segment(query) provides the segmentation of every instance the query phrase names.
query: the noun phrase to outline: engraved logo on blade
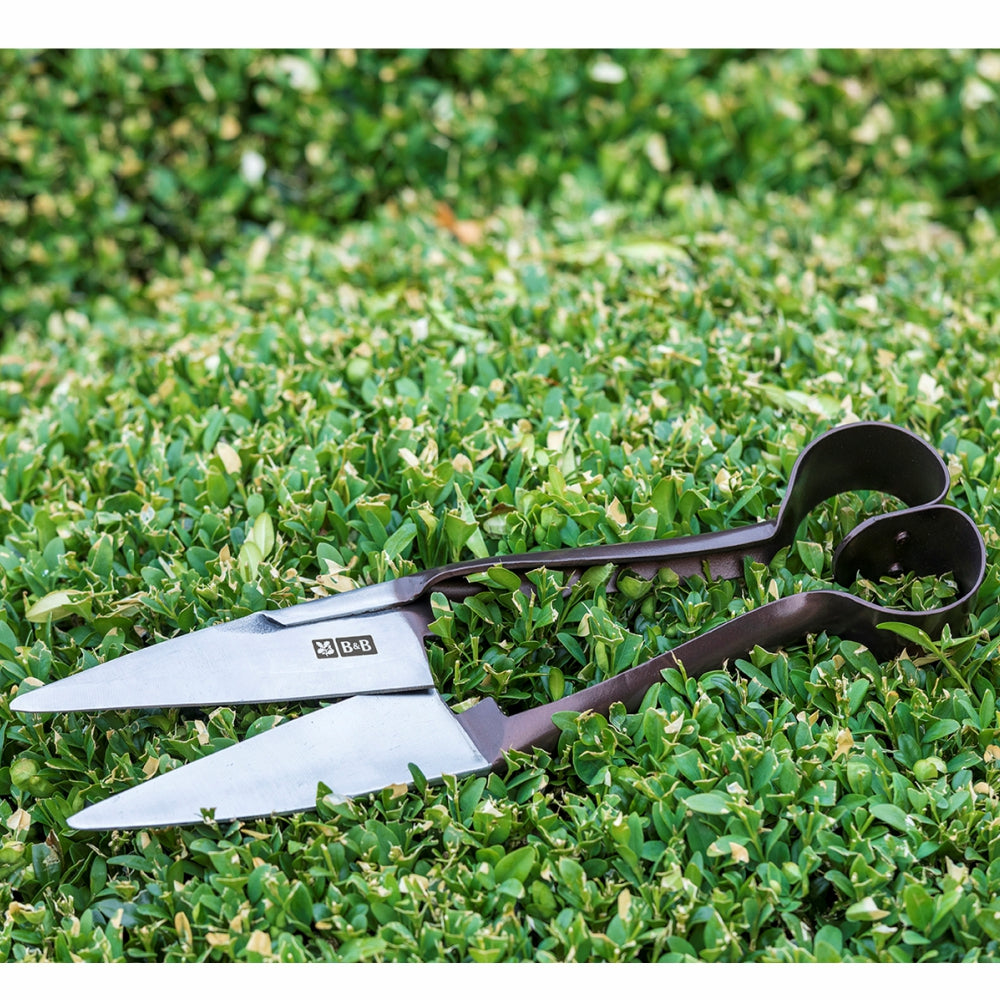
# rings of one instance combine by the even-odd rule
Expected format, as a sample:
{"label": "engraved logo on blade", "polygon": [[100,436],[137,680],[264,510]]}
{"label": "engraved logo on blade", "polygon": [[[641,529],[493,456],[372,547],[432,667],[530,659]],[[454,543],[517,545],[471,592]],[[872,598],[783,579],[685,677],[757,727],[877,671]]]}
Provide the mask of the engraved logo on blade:
{"label": "engraved logo on blade", "polygon": [[377,653],[375,644],[371,635],[362,635],[341,638],[336,640],[339,651],[342,656],[354,656],[373,655]]}
{"label": "engraved logo on blade", "polygon": [[376,655],[378,651],[371,635],[361,635],[337,638],[317,639],[312,640],[315,656],[320,659],[327,659],[341,657]]}

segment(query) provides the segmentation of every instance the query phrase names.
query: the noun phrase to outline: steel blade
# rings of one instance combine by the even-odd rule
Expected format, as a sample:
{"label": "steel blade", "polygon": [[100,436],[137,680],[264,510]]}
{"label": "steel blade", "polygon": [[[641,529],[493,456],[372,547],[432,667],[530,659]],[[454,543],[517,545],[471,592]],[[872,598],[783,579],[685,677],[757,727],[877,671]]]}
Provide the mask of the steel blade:
{"label": "steel blade", "polygon": [[412,690],[433,686],[423,638],[431,612],[411,609],[290,626],[276,625],[268,614],[260,613],[174,638],[82,671],[77,674],[21,694],[10,703],[14,711],[44,712],[237,704],[336,698],[355,694]]}
{"label": "steel blade", "polygon": [[221,821],[299,812],[315,808],[318,785],[324,783],[338,800],[373,792],[390,785],[412,783],[409,765],[414,763],[431,782],[443,776],[487,772],[490,766],[457,719],[434,690],[407,694],[360,696],[318,710],[204,758],[182,766],[80,811],[67,821],[76,829],[120,829],[201,823],[204,810],[214,810],[214,818]]}

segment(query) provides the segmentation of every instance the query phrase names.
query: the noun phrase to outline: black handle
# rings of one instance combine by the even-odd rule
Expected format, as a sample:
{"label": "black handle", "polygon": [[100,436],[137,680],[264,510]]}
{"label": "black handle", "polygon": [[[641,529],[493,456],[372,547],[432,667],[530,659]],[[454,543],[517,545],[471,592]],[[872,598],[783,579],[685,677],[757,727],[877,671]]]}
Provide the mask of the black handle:
{"label": "black handle", "polygon": [[706,572],[713,578],[740,578],[747,558],[767,564],[779,550],[792,542],[803,519],[817,505],[843,492],[878,491],[892,495],[911,507],[939,503],[950,488],[947,467],[937,452],[925,441],[901,427],[879,422],[857,422],[832,429],[817,438],[802,451],[793,468],[776,519],[701,535],[502,556],[454,564],[412,576],[412,599],[428,596],[433,590],[457,597],[467,596],[469,588],[458,582],[498,564],[519,574],[541,566],[580,572],[592,566],[614,564],[617,571],[628,568],[640,571],[669,568],[685,579]]}
{"label": "black handle", "polygon": [[[913,546],[906,569],[926,576],[951,570],[960,591],[949,605],[925,611],[885,608],[844,592],[823,590],[791,595],[747,612],[629,670],[552,703],[536,707],[507,718],[489,698],[457,717],[485,757],[498,767],[506,750],[554,749],[560,733],[552,721],[554,713],[590,711],[604,715],[618,702],[634,712],[651,685],[660,680],[663,670],[682,666],[688,676],[695,676],[748,653],[757,645],[775,648],[821,630],[865,643],[883,660],[904,648],[905,642],[894,633],[878,629],[885,622],[907,622],[936,637],[946,625],[961,626],[985,574],[986,556],[982,536],[970,518],[954,508],[936,505],[886,516],[896,522],[887,524],[898,532],[933,533],[934,544],[925,548]],[[868,564],[879,576],[891,566]],[[898,553],[888,548],[884,550],[894,561]]]}
{"label": "black handle", "polygon": [[273,624],[290,626],[381,611],[427,599],[435,591],[457,601],[484,589],[469,578],[499,565],[521,576],[540,567],[568,571],[570,585],[588,568],[611,564],[614,568],[609,589],[621,571],[628,568],[648,577],[666,567],[683,579],[707,574],[714,578],[739,579],[747,559],[767,564],[780,549],[792,542],[803,518],[818,504],[840,493],[864,490],[887,492],[912,507],[940,502],[948,491],[948,470],[938,453],[926,442],[903,428],[881,422],[857,422],[825,432],[802,451],[794,466],[776,518],[741,527],[691,536],[504,555],[456,563],[267,613]]}

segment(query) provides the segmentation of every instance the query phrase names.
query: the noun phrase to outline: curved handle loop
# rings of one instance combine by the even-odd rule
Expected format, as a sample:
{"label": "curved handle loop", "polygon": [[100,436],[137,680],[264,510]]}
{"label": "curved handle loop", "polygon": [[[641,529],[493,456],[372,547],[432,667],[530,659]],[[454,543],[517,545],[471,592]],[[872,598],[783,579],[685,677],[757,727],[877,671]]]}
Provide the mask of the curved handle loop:
{"label": "curved handle loop", "polygon": [[[747,556],[765,562],[794,539],[799,523],[814,506],[839,493],[871,489],[894,495],[910,507],[864,520],[840,544],[834,553],[834,578],[846,586],[860,575],[872,580],[913,572],[919,576],[953,575],[958,593],[948,604],[925,611],[886,607],[842,591],[816,590],[784,597],[747,612],[629,670],[559,700],[507,718],[489,698],[458,717],[464,727],[499,767],[505,751],[535,747],[553,749],[559,738],[552,716],[561,711],[592,711],[604,714],[619,701],[632,712],[665,669],[681,667],[692,677],[748,653],[757,645],[777,647],[821,630],[865,643],[879,658],[886,659],[906,647],[901,636],[879,627],[888,622],[907,622],[935,638],[946,626],[961,627],[986,573],[986,550],[981,533],[967,514],[941,503],[949,487],[948,469],[936,451],[918,437],[893,425],[869,422],[849,425],[827,432],[805,449],[795,464],[777,518],[760,525],[752,543],[721,550],[711,546],[723,536],[736,537],[743,529],[708,536],[705,560],[710,571],[724,577]],[[698,537],[674,541],[690,545]]]}
{"label": "curved handle loop", "polygon": [[[954,508],[935,504],[883,516],[872,530],[881,536],[871,550],[862,549],[866,577],[888,575],[900,553],[894,539],[902,532],[910,533],[914,543],[904,545],[905,570],[927,576],[952,571],[959,590],[955,600],[942,607],[924,611],[883,607],[843,591],[817,590],[784,597],[742,614],[646,662],[550,704],[535,707],[509,717],[503,714],[492,699],[485,699],[461,715],[459,721],[494,767],[502,766],[505,751],[555,748],[560,733],[552,721],[554,713],[591,711],[606,715],[614,703],[622,703],[628,711],[636,711],[648,689],[670,668],[680,668],[693,677],[748,653],[757,645],[775,648],[821,630],[864,643],[882,660],[903,650],[906,642],[896,634],[878,627],[887,622],[907,622],[936,637],[947,624],[957,628],[964,620],[985,574],[986,554],[982,536],[971,518]],[[841,567],[855,566],[853,555]],[[895,544],[881,546],[887,539]]]}

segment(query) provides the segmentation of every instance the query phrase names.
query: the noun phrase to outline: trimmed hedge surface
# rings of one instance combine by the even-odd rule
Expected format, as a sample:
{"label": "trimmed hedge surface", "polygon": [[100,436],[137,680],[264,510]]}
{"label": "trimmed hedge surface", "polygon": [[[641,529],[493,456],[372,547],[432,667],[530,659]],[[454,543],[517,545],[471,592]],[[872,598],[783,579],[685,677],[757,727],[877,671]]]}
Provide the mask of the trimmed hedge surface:
{"label": "trimmed hedge surface", "polygon": [[[989,54],[859,53],[355,53],[5,53],[2,145],[6,337],[0,355],[0,956],[6,961],[994,961],[1000,946],[1000,768],[997,442],[1000,387],[997,237],[988,154],[996,67]],[[853,418],[893,420],[932,440],[952,469],[952,500],[981,524],[992,565],[968,629],[881,664],[863,647],[826,635],[753,655],[695,680],[668,671],[637,713],[567,719],[557,753],[514,756],[509,772],[334,803],[319,788],[315,811],[281,819],[130,833],[75,833],[63,819],[81,806],[313,709],[297,704],[28,717],[9,712],[14,693],[205,624],[470,556],[711,531],[772,516],[799,450],[828,426]],[[752,606],[828,582],[832,545],[884,498],[843,497],[817,508],[794,546],[738,581],[624,580],[611,595],[597,572],[566,593],[558,573],[536,573],[533,600],[496,575],[488,592],[462,602],[438,601],[429,657],[438,688],[459,711],[487,694],[515,712],[622,670]],[[856,591],[915,606],[947,597],[948,578],[856,582]]]}
{"label": "trimmed hedge surface", "polygon": [[[979,519],[995,558],[997,393],[995,232],[975,231],[971,250],[913,205],[890,211],[865,202],[772,195],[748,205],[690,186],[676,189],[670,221],[651,229],[581,189],[548,223],[512,208],[481,220],[483,239],[465,244],[440,225],[433,201],[412,199],[331,241],[299,235],[235,245],[216,267],[158,287],[155,318],[112,309],[53,314],[43,343],[23,332],[2,360],[5,384],[0,491],[0,677],[5,695],[202,624],[469,555],[713,530],[769,515],[800,447],[833,422],[854,417],[899,420],[941,446],[954,472],[953,501]],[[637,715],[569,720],[557,755],[517,756],[509,774],[369,797],[289,819],[121,834],[73,833],[61,820],[81,805],[309,710],[296,705],[22,718],[0,704],[1,954],[8,959],[791,960],[992,960],[1000,938],[1000,720],[996,712],[997,578],[993,568],[968,633],[881,665],[862,647],[826,636],[755,655],[696,681],[669,672]],[[458,708],[487,693],[513,712],[625,668],[760,601],[826,583],[832,542],[880,503],[878,497],[820,507],[801,538],[769,567],[749,565],[744,582],[625,581],[621,594],[606,594],[599,574],[564,595],[558,575],[539,573],[537,601],[503,586],[456,605],[438,602],[431,664],[440,689]],[[931,604],[948,591],[948,580],[911,580],[885,598]]]}

